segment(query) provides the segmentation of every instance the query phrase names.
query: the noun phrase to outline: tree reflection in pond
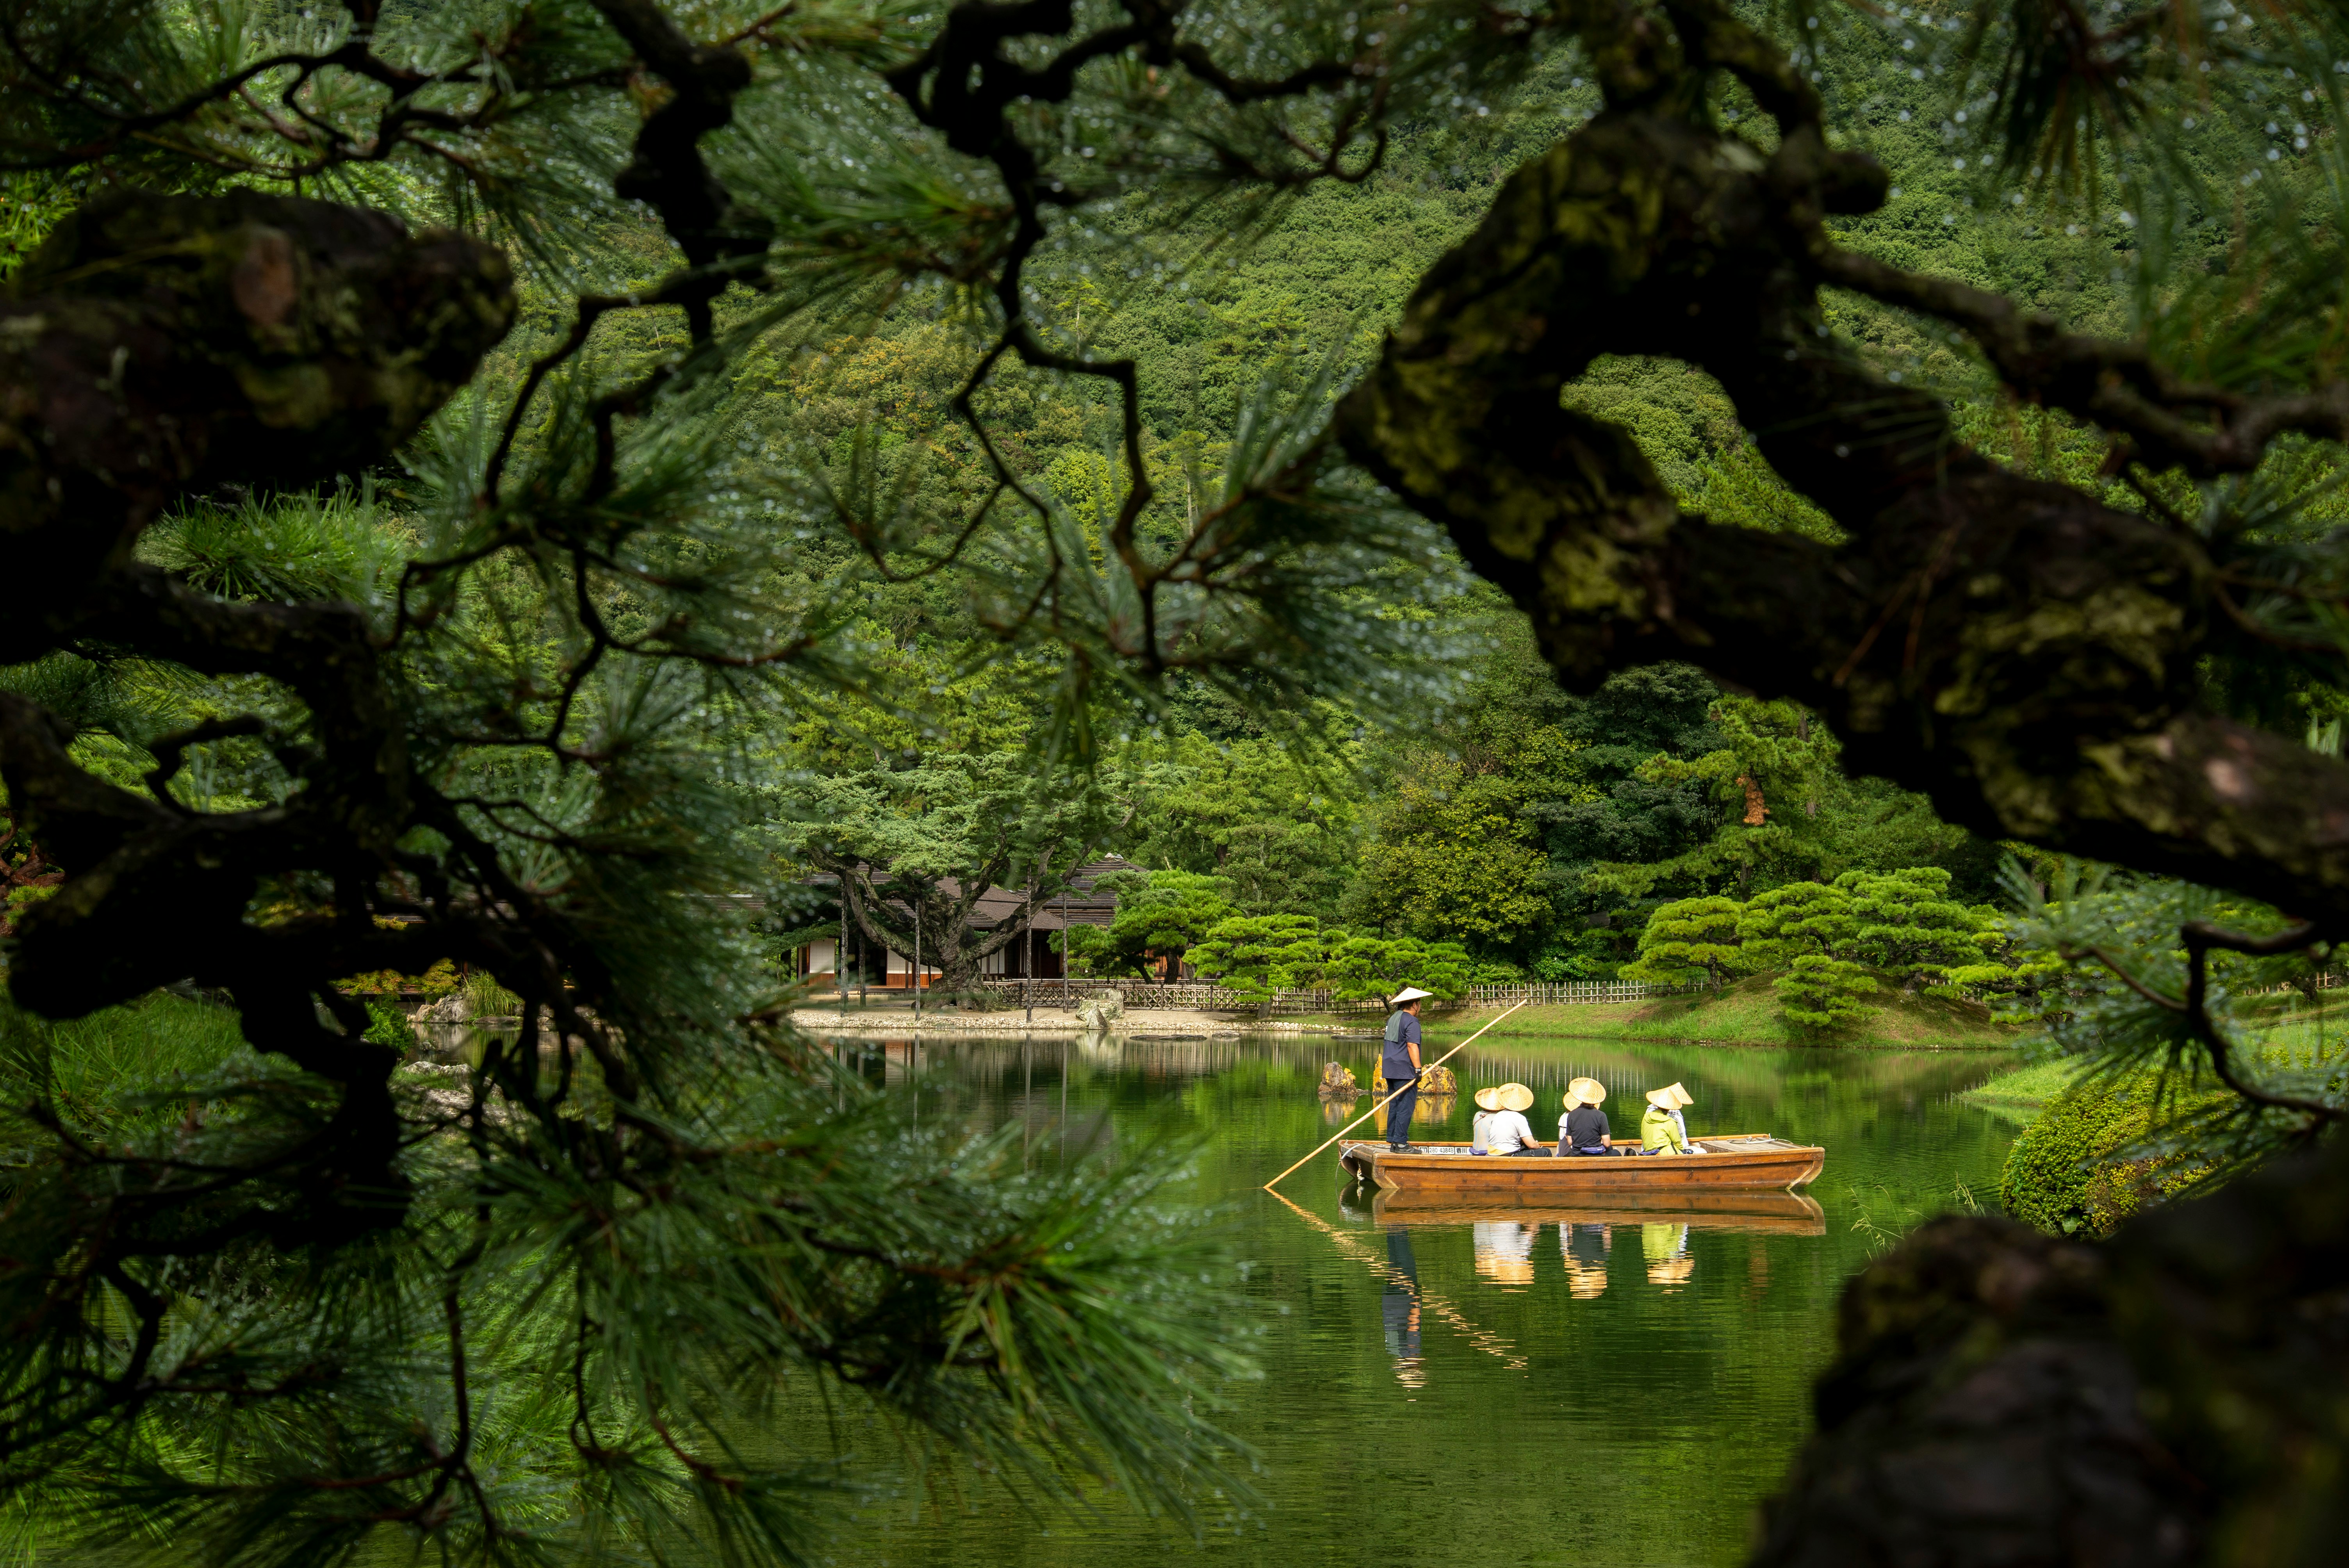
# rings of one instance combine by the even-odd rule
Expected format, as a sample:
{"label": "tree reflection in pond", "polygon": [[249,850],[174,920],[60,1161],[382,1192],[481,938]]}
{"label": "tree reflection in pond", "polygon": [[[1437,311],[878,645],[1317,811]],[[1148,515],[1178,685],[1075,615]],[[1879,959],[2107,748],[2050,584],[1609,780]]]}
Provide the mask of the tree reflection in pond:
{"label": "tree reflection in pond", "polygon": [[[1619,1094],[1681,1080],[1700,1101],[1692,1133],[1774,1132],[1827,1149],[1826,1171],[1807,1194],[1718,1194],[1674,1212],[1628,1195],[1601,1207],[1508,1212],[1341,1186],[1333,1150],[1265,1194],[1259,1184],[1332,1132],[1316,1096],[1327,1043],[1277,1039],[1136,1041],[1088,1054],[1044,1045],[1022,1062],[1020,1042],[966,1037],[924,1043],[922,1113],[985,1131],[1025,1121],[1040,1149],[1139,1148],[1160,1137],[1199,1140],[1188,1199],[1225,1209],[1256,1315],[1224,1329],[1255,1334],[1264,1378],[1234,1387],[1223,1421],[1257,1450],[1263,1509],[1232,1501],[1198,1542],[1102,1492],[1083,1520],[1026,1516],[976,1483],[950,1494],[911,1476],[848,1522],[863,1551],[885,1564],[949,1556],[970,1568],[1088,1568],[1123,1553],[1164,1553],[1245,1568],[1356,1568],[1366,1563],[1501,1568],[1522,1557],[1490,1531],[1493,1498],[1537,1519],[1577,1521],[1577,1563],[1740,1563],[1754,1504],[1779,1485],[1810,1420],[1810,1382],[1830,1351],[1837,1293],[1870,1253],[1863,1216],[1923,1215],[1956,1207],[1959,1190],[1993,1191],[2013,1128],[1954,1098],[2010,1063],[2002,1054],[1764,1050],[1506,1041],[1506,1052],[1454,1058],[1464,1084],[1522,1080],[1554,1105],[1570,1077],[1593,1076]],[[1411,1496],[1409,1530],[1391,1536],[1356,1505],[1402,1492]],[[1442,1119],[1414,1119],[1415,1138],[1465,1140],[1464,1096]],[[898,1453],[880,1433],[859,1457],[864,1477],[886,1480]]]}

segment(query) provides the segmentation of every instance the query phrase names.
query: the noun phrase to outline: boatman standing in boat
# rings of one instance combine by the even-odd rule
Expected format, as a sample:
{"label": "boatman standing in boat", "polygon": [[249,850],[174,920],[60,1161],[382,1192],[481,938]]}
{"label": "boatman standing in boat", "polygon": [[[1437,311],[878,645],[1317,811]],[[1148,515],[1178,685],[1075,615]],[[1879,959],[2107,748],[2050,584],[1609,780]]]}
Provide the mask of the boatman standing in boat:
{"label": "boatman standing in boat", "polygon": [[1422,1072],[1420,1001],[1433,994],[1408,985],[1392,997],[1394,1007],[1386,1023],[1381,1071],[1390,1096],[1386,1140],[1392,1152],[1415,1152],[1407,1140],[1417,1097],[1418,1081]]}

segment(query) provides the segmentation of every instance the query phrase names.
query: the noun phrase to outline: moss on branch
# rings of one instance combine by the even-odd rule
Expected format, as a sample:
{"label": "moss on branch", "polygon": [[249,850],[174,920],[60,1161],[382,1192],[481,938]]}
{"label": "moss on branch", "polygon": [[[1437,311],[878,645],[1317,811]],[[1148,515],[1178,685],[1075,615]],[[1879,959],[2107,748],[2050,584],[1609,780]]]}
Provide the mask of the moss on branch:
{"label": "moss on branch", "polygon": [[[1958,442],[1938,399],[1878,378],[1826,331],[1817,291],[1849,273],[1822,220],[1881,200],[1882,173],[1862,156],[1827,149],[1804,92],[1772,88],[1775,50],[1709,6],[1676,12],[1692,44],[1687,61],[1612,10],[1588,24],[1595,53],[1631,51],[1611,77],[1609,110],[1511,177],[1479,228],[1427,273],[1374,368],[1340,408],[1335,430],[1350,453],[1415,508],[1445,523],[1467,559],[1525,608],[1561,677],[1587,690],[1625,666],[1686,658],[1737,687],[1799,700],[1821,712],[1843,739],[1847,765],[1930,795],[1942,817],[1978,830],[2231,886],[2307,914],[2349,919],[2349,769],[2199,709],[2199,668],[2244,634],[2220,604],[2213,563],[2195,536],[2075,490],[2015,475]],[[1847,532],[1838,546],[1713,526],[1682,513],[1622,430],[1560,406],[1560,392],[1600,355],[1674,356],[1717,377],[1768,461]],[[1694,84],[1713,59],[1772,90],[1783,139],[1769,152],[1711,125]]]}
{"label": "moss on branch", "polygon": [[309,483],[381,460],[463,383],[510,325],[514,308],[507,261],[497,249],[450,232],[410,233],[390,216],[325,202],[243,192],[206,199],[125,191],[97,201],[67,219],[25,266],[0,306],[0,527],[17,566],[52,584],[45,614],[18,619],[0,639],[0,659],[26,659],[72,632],[71,618],[101,573],[125,561],[139,531],[180,496],[229,482],[258,490]]}

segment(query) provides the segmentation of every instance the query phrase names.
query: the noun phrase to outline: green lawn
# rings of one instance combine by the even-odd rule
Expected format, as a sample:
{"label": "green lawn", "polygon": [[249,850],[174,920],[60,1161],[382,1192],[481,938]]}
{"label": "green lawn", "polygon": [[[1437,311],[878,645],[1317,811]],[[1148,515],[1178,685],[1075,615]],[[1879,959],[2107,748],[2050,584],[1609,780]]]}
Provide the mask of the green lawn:
{"label": "green lawn", "polygon": [[[1751,977],[1714,993],[1701,993],[1617,1005],[1523,1007],[1497,1025],[1485,1038],[1575,1037],[1624,1040],[1685,1040],[1714,1045],[1879,1047],[1899,1048],[1994,1049],[2013,1047],[2022,1031],[1992,1021],[1986,1010],[1976,1004],[1887,992],[1879,995],[1868,1020],[1847,1029],[1819,1035],[1794,1027],[1780,1016],[1770,975]],[[1438,1013],[1427,1020],[1426,1036],[1430,1045],[1455,1042],[1493,1021],[1493,1009]]]}
{"label": "green lawn", "polygon": [[[2277,1066],[2304,1068],[2341,1055],[2344,1026],[2336,1013],[2293,1005],[2281,1006],[2246,1032],[2241,1041],[2256,1059]],[[2027,1121],[2070,1086],[2086,1064],[2074,1058],[2048,1061],[2000,1075],[1962,1097],[1971,1102],[2017,1120]]]}
{"label": "green lawn", "polygon": [[2077,1059],[2059,1059],[2025,1067],[1998,1076],[1961,1098],[2005,1119],[2026,1125],[2073,1082],[2085,1064]]}

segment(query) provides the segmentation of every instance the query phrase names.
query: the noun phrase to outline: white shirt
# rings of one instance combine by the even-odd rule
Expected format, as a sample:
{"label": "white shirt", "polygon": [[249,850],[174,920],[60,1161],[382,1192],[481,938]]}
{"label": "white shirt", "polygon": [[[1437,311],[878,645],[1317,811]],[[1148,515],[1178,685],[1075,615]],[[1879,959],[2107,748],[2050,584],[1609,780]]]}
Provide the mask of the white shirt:
{"label": "white shirt", "polygon": [[1495,1155],[1508,1155],[1522,1148],[1534,1146],[1535,1139],[1529,1124],[1521,1113],[1512,1110],[1501,1110],[1491,1113],[1485,1120],[1483,1132],[1490,1152]]}
{"label": "white shirt", "polygon": [[1483,1155],[1491,1153],[1489,1140],[1489,1124],[1495,1113],[1479,1109],[1472,1118],[1472,1154]]}

